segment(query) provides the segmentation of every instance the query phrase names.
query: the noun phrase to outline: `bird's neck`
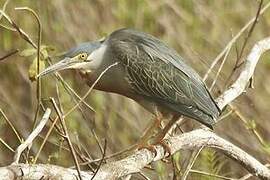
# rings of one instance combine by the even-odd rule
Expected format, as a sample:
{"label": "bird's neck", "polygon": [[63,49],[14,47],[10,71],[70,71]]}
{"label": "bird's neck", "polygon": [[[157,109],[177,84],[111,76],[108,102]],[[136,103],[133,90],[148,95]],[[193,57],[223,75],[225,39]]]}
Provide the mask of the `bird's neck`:
{"label": "bird's neck", "polygon": [[[100,90],[102,91],[116,93],[121,94],[125,96],[128,96],[129,92],[129,88],[122,85],[126,85],[126,83],[123,83],[124,79],[120,77],[124,77],[122,76],[118,76],[110,73],[106,74],[106,73],[101,76],[103,77],[99,77],[100,74],[91,72],[80,71],[79,73],[80,75],[84,80],[88,86],[92,86],[95,83],[94,89]],[[99,79],[99,80],[96,79],[100,78]],[[109,74],[111,75],[108,75]],[[116,78],[117,77],[119,78]]]}

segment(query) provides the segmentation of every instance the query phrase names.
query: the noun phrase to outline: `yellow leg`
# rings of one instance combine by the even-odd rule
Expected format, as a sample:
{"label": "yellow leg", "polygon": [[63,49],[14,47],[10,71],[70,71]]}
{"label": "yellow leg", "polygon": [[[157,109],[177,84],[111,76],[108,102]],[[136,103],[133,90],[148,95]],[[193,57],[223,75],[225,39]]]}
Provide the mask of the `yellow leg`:
{"label": "yellow leg", "polygon": [[173,116],[171,120],[166,125],[162,130],[162,131],[157,134],[154,139],[154,144],[161,142],[171,128],[179,118],[181,116],[176,115],[174,116]]}
{"label": "yellow leg", "polygon": [[161,117],[159,116],[160,117],[155,117],[155,119],[151,122],[150,126],[146,129],[142,137],[141,136],[137,144],[139,146],[143,146],[147,144],[147,142],[152,135],[153,135],[155,130],[159,128],[160,128],[161,124]]}

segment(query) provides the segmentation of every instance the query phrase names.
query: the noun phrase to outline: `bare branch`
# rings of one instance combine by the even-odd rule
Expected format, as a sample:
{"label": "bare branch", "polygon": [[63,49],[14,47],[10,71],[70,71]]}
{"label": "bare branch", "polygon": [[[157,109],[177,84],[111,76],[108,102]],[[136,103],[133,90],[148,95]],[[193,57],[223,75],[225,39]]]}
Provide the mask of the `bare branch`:
{"label": "bare branch", "polygon": [[9,57],[19,52],[19,50],[18,49],[14,49],[12,50],[5,55],[1,57],[0,56],[0,61],[4,60]]}
{"label": "bare branch", "polygon": [[22,144],[17,148],[14,156],[14,160],[13,164],[18,164],[19,162],[20,156],[23,151],[29,146],[42,130],[43,128],[46,124],[49,118],[51,111],[49,108],[47,108],[40,122],[36,128],[34,130]]}
{"label": "bare branch", "polygon": [[[203,79],[205,81],[213,69],[214,67],[218,62],[224,55],[227,51],[227,50],[231,48],[231,47],[236,41],[243,33],[244,32],[248,29],[248,27],[254,23],[255,20],[256,22],[256,16],[255,16],[234,36],[222,51],[218,55],[213,61],[209,69],[204,76]],[[259,15],[262,15],[270,6],[270,2],[268,2],[260,11]]]}
{"label": "bare branch", "polygon": [[64,132],[64,137],[66,140],[70,149],[72,156],[76,166],[76,168],[78,175],[79,179],[82,180],[82,177],[80,172],[80,168],[76,154],[70,138],[67,127],[65,122],[64,117],[60,111],[54,99],[52,98],[51,97],[51,101],[55,109],[62,126],[62,128]]}
{"label": "bare branch", "polygon": [[[37,74],[39,74],[40,70],[40,50],[41,42],[42,28],[40,20],[36,12],[32,9],[28,7],[18,7],[14,9],[16,10],[20,10],[30,12],[35,18],[37,22],[38,26],[38,34],[37,51]],[[39,110],[40,110],[41,96],[41,81],[39,77],[38,76],[36,89],[37,99],[37,106],[34,119],[33,128],[35,127],[38,116]]]}
{"label": "bare branch", "polygon": [[[180,150],[184,150],[190,149],[199,148],[203,146],[207,147],[211,147],[223,153],[229,157],[235,160],[245,168],[251,173],[256,176],[262,179],[270,179],[270,170],[265,166],[259,162],[254,158],[242,150],[226,140],[225,140],[218,136],[214,133],[208,130],[204,129],[198,129],[190,132],[173,137],[166,140],[166,144],[171,148],[171,152],[174,153]],[[157,151],[157,155],[150,151],[146,149],[141,150],[136,152],[128,157],[118,161],[109,163],[102,166],[96,175],[94,179],[114,179],[138,172],[144,167],[151,162],[159,160],[165,157],[163,146],[155,146]],[[2,177],[5,175],[9,177],[13,175],[12,177],[19,177],[22,179],[36,179],[40,179],[42,175],[45,179],[49,177],[52,178],[63,178],[68,180],[71,179],[76,179],[76,171],[66,168],[64,168],[52,165],[32,165],[18,164],[0,168],[0,173]],[[93,173],[82,171],[81,172],[82,179],[91,179]],[[21,168],[23,172],[24,176],[20,177],[21,173],[18,169]]]}
{"label": "bare branch", "polygon": [[264,52],[270,49],[270,37],[269,37],[262,40],[255,44],[247,58],[243,66],[243,69],[236,81],[220,96],[216,99],[219,108],[222,109],[236,98],[241,94],[243,93],[245,89],[247,84],[254,73],[255,69],[256,66],[259,60],[259,59]]}

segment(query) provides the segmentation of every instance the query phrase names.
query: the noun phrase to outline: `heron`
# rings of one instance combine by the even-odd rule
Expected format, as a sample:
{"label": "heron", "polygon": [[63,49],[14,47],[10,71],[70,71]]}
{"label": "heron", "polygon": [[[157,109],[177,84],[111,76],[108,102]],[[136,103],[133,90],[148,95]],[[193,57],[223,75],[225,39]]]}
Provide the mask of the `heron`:
{"label": "heron", "polygon": [[[170,120],[156,138],[156,142],[160,142],[174,123],[182,116],[191,118],[203,124],[212,129],[220,114],[220,110],[201,78],[195,70],[187,64],[181,56],[173,49],[157,38],[149,34],[133,29],[126,28],[120,29],[113,32],[105,38],[95,41],[82,43],[68,51],[63,55],[63,59],[57,63],[50,66],[44,70],[38,75],[39,77],[62,70],[69,69],[79,69],[86,83],[90,86],[99,78],[98,82],[95,84],[94,89],[119,94],[132,99],[154,115],[155,119],[153,124],[149,130],[142,139],[146,139],[151,131],[157,127],[164,118]],[[118,64],[109,69],[104,73],[108,67],[116,63]],[[100,77],[103,72],[104,74]]]}

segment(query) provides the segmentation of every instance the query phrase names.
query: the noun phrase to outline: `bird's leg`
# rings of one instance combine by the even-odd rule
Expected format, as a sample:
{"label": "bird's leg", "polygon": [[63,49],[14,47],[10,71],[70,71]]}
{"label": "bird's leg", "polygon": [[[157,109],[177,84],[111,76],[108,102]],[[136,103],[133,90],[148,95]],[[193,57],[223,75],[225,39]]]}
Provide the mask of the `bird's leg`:
{"label": "bird's leg", "polygon": [[140,147],[144,146],[148,143],[147,142],[152,135],[153,135],[155,130],[161,126],[162,116],[156,116],[154,120],[153,119],[149,127],[147,128],[142,137],[141,136],[137,144],[139,148]]}
{"label": "bird's leg", "polygon": [[152,121],[151,119],[150,125],[145,131],[143,135],[138,141],[135,145],[133,145],[127,149],[124,150],[120,152],[118,152],[114,154],[109,156],[109,158],[115,157],[119,157],[125,155],[123,154],[127,154],[132,151],[136,149],[139,149],[146,148],[155,153],[156,153],[153,147],[154,146],[149,145],[148,142],[149,138],[154,134],[154,132],[156,129],[161,127],[162,115],[157,115]]}
{"label": "bird's leg", "polygon": [[166,135],[171,128],[179,118],[178,114],[176,117],[176,115],[172,117],[172,118],[160,132],[155,136],[154,140],[156,140],[153,142],[157,142],[162,140]]}
{"label": "bird's leg", "polygon": [[164,128],[164,130],[163,128],[161,132],[160,132],[154,137],[153,142],[152,144],[154,145],[159,144],[164,147],[165,151],[169,153],[169,155],[171,154],[171,150],[163,140],[163,139],[169,131],[171,128],[179,118],[179,116],[177,115],[173,116],[172,118]]}

